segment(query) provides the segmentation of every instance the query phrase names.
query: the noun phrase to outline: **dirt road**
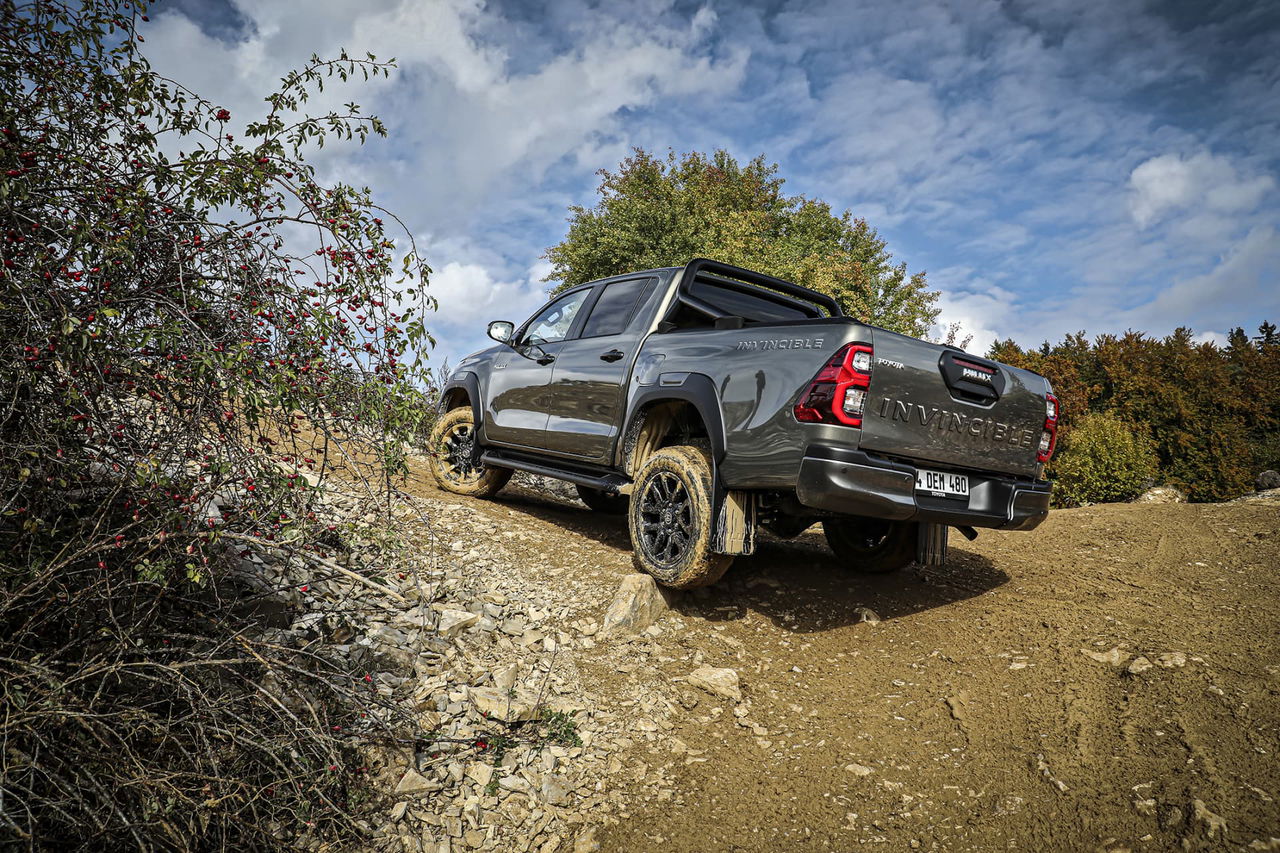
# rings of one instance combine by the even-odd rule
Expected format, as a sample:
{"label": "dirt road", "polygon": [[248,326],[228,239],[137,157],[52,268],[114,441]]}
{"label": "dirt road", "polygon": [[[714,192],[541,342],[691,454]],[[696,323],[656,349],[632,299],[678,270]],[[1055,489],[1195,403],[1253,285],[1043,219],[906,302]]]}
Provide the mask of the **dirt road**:
{"label": "dirt road", "polygon": [[[1057,512],[1033,534],[984,532],[974,544],[956,538],[948,564],[923,576],[915,569],[890,577],[860,577],[837,566],[816,529],[791,542],[768,541],[713,589],[683,595],[660,644],[604,645],[578,655],[577,668],[601,694],[625,696],[639,674],[669,684],[678,704],[659,737],[641,738],[625,758],[641,781],[656,767],[671,786],[632,785],[629,807],[598,835],[603,851],[846,850],[868,843],[885,850],[1079,850],[1280,849],[1280,744],[1280,504],[1259,502],[1218,505],[1113,505]],[[549,564],[553,577],[571,570],[585,610],[602,614],[612,589],[630,567],[625,520],[593,514],[576,504],[513,488],[493,502],[474,502],[474,510],[537,541],[528,558]],[[682,684],[691,669],[704,664],[735,668],[742,680],[743,702],[722,700]]]}

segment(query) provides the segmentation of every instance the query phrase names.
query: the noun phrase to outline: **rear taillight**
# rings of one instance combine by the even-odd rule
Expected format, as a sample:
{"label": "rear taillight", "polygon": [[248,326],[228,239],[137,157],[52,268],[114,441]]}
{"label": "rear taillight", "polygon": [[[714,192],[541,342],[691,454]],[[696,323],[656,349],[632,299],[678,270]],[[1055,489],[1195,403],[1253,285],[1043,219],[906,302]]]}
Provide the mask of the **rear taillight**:
{"label": "rear taillight", "polygon": [[1056,397],[1051,393],[1046,395],[1046,414],[1037,454],[1037,460],[1041,463],[1047,463],[1051,457],[1056,446],[1056,436],[1059,411],[1059,403]]}
{"label": "rear taillight", "polygon": [[862,427],[862,417],[870,380],[873,350],[869,344],[847,344],[837,351],[812,380],[792,411],[798,422],[835,423],[857,427]]}

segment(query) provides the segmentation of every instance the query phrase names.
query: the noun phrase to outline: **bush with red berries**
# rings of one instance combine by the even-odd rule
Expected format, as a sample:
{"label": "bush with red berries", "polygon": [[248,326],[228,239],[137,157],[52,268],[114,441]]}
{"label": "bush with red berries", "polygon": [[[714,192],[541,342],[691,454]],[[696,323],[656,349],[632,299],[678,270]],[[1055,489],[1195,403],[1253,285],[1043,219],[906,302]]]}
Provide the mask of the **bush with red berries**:
{"label": "bush with red berries", "polygon": [[[334,728],[352,709],[339,665],[295,650],[260,649],[222,569],[231,541],[306,550],[316,528],[310,474],[324,476],[336,447],[350,460],[366,460],[379,483],[402,468],[404,443],[422,432],[424,368],[416,353],[430,341],[420,315],[433,306],[423,290],[427,270],[397,219],[376,206],[368,189],[319,183],[303,154],[326,139],[362,141],[385,128],[356,107],[313,117],[304,112],[308,96],[333,81],[387,74],[390,65],[370,56],[313,60],[286,78],[238,138],[226,132],[231,112],[154,73],[140,51],[145,7],[122,0],[33,0],[0,4],[0,379],[0,694],[4,769],[0,784],[0,839],[36,849],[269,848],[305,827],[322,838],[350,832],[348,740]],[[265,700],[257,685],[267,674],[302,699],[313,720]]]}

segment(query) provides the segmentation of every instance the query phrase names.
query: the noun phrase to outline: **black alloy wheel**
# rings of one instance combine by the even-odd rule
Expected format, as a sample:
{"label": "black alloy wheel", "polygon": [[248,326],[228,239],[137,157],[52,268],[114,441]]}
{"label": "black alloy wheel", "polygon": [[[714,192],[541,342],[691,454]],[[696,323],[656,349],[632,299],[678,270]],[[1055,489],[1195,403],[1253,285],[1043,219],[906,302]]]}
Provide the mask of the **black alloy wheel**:
{"label": "black alloy wheel", "polygon": [[465,483],[476,480],[483,475],[483,466],[478,465],[474,460],[475,442],[475,432],[472,424],[463,422],[454,425],[445,433],[440,450],[445,466],[445,477],[459,483]]}
{"label": "black alloy wheel", "polygon": [[482,465],[477,462],[477,432],[470,406],[463,406],[451,410],[440,416],[433,428],[429,444],[432,457],[431,473],[440,488],[451,493],[476,497],[490,497],[506,485],[512,474],[510,469]]}
{"label": "black alloy wheel", "polygon": [[691,445],[672,445],[653,451],[638,467],[628,508],[628,523],[635,565],[665,587],[688,589],[712,584],[722,576],[733,560],[732,556],[714,552],[711,546],[714,526],[712,500],[714,491],[711,458],[705,447]]}
{"label": "black alloy wheel", "polygon": [[641,545],[652,560],[660,565],[671,566],[679,564],[688,551],[694,538],[694,513],[689,493],[680,479],[670,472],[660,472],[650,480],[641,499],[640,511],[642,536]]}

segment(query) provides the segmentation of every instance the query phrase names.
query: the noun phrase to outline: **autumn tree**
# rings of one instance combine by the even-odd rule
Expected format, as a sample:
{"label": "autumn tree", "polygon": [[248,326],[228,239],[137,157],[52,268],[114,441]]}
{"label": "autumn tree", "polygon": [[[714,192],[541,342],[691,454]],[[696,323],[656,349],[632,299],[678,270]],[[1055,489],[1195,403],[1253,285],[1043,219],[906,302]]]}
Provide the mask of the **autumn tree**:
{"label": "autumn tree", "polygon": [[1119,335],[1100,335],[1091,341],[1081,332],[1028,351],[1012,341],[997,342],[990,350],[991,357],[1044,374],[1053,385],[1062,405],[1062,447],[1050,466],[1050,474],[1089,471],[1097,478],[1090,494],[1122,494],[1129,486],[1102,483],[1108,465],[1101,449],[1108,445],[1094,436],[1074,443],[1071,439],[1073,431],[1089,414],[1104,414],[1129,427],[1140,441],[1150,440],[1158,462],[1158,479],[1186,491],[1193,500],[1223,500],[1247,492],[1259,470],[1280,467],[1280,343],[1270,323],[1264,323],[1252,340],[1242,329],[1233,330],[1225,348],[1207,342],[1197,343],[1191,329],[1179,328],[1163,339],[1132,331]]}
{"label": "autumn tree", "polygon": [[548,279],[560,282],[559,288],[639,269],[684,265],[693,257],[708,257],[773,275],[833,296],[848,315],[906,334],[925,336],[937,318],[936,291],[929,290],[924,272],[908,274],[905,263],[896,263],[873,227],[847,210],[837,215],[826,202],[785,194],[777,166],[758,157],[742,165],[722,149],[709,156],[695,152],[680,156],[671,151],[664,160],[638,148],[613,171],[601,170],[597,204],[591,207],[570,207],[569,231],[563,240],[544,254],[554,268]]}

